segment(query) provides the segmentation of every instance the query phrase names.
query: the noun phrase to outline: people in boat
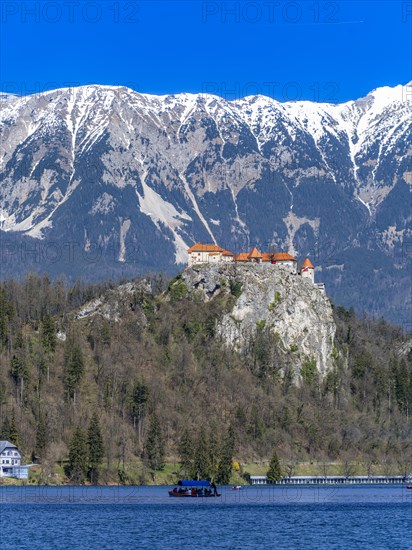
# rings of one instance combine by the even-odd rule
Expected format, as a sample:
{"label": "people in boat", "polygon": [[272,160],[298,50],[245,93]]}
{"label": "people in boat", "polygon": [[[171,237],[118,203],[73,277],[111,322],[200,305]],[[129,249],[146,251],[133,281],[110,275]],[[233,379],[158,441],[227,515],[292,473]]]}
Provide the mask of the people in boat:
{"label": "people in boat", "polygon": [[214,480],[211,484],[211,489],[212,487],[214,496],[217,496],[218,495],[217,490],[216,483],[215,485]]}
{"label": "people in boat", "polygon": [[196,496],[196,489],[194,488],[191,489],[191,494],[192,496]]}

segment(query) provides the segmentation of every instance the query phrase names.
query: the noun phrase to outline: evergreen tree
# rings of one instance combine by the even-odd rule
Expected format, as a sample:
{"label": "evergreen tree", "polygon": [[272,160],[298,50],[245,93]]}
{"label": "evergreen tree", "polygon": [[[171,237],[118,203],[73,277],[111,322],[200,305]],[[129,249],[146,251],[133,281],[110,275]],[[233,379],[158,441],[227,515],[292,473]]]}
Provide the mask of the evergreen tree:
{"label": "evergreen tree", "polygon": [[70,340],[66,346],[65,355],[65,384],[67,393],[70,398],[74,399],[76,390],[82,378],[84,370],[84,363],[83,354],[79,344],[71,341]]}
{"label": "evergreen tree", "polygon": [[50,315],[45,315],[43,319],[42,326],[42,344],[45,351],[54,352],[56,347],[57,340],[56,335],[56,327],[54,321]]}
{"label": "evergreen tree", "polygon": [[232,470],[232,463],[233,459],[234,447],[235,442],[234,435],[232,428],[230,427],[226,436],[220,457],[218,470],[217,475],[217,482],[220,484],[225,485],[229,484]]}
{"label": "evergreen tree", "polygon": [[103,319],[101,324],[100,333],[100,337],[101,343],[105,346],[110,346],[111,342],[111,337],[110,326],[109,322],[105,319]]}
{"label": "evergreen tree", "polygon": [[[4,347],[6,345],[7,341],[8,331],[8,326],[7,317],[1,310],[0,313],[0,348]],[[1,308],[1,303],[0,306]]]}
{"label": "evergreen tree", "polygon": [[2,427],[0,431],[0,439],[8,441],[18,447],[19,445],[19,433],[16,425],[14,413],[13,414],[10,422],[7,416],[3,423]]}
{"label": "evergreen tree", "polygon": [[139,445],[141,445],[142,431],[142,422],[145,416],[146,412],[147,405],[149,397],[149,388],[144,382],[136,381],[132,389],[131,395],[129,401],[129,407],[130,415],[133,421],[133,426],[137,429],[138,435]]}
{"label": "evergreen tree", "polygon": [[20,351],[12,355],[10,373],[16,385],[19,386],[20,401],[22,404],[25,397],[24,391],[27,384],[29,380],[29,370],[22,351]]}
{"label": "evergreen tree", "polygon": [[9,322],[12,315],[13,309],[11,304],[6,298],[4,290],[0,287],[0,348],[4,347],[8,343],[9,329]]}
{"label": "evergreen tree", "polygon": [[14,414],[13,414],[11,419],[10,428],[10,437],[9,441],[18,447],[20,442],[20,435],[17,426]]}
{"label": "evergreen tree", "polygon": [[208,475],[211,479],[215,480],[218,474],[218,470],[220,459],[220,446],[217,431],[216,423],[212,421],[209,428],[207,441],[208,443]]}
{"label": "evergreen tree", "polygon": [[278,481],[282,479],[283,475],[280,463],[276,451],[274,451],[271,460],[269,464],[269,468],[267,472],[267,477],[268,481]]}
{"label": "evergreen tree", "polygon": [[184,475],[191,477],[193,469],[193,463],[194,447],[192,439],[188,430],[184,430],[178,444],[178,450],[180,461],[180,467]]}
{"label": "evergreen tree", "polygon": [[395,394],[399,409],[402,413],[408,415],[410,414],[411,396],[410,374],[405,360],[398,361],[393,358],[390,363],[394,383]]}
{"label": "evergreen tree", "polygon": [[39,392],[42,384],[45,379],[49,380],[49,362],[42,351],[38,351],[34,359],[34,361],[37,373],[37,391]]}
{"label": "evergreen tree", "polygon": [[23,347],[23,336],[20,328],[15,336],[13,348],[16,350],[21,350]]}
{"label": "evergreen tree", "polygon": [[2,426],[0,430],[0,440],[3,440],[10,441],[10,422],[8,418],[9,417],[5,417]]}
{"label": "evergreen tree", "polygon": [[103,441],[98,418],[97,413],[94,413],[90,422],[88,430],[88,439],[89,461],[89,467],[88,478],[92,484],[97,484],[99,477],[99,469],[102,463],[104,455],[104,450]]}
{"label": "evergreen tree", "polygon": [[208,439],[204,428],[202,428],[199,434],[195,450],[193,462],[192,467],[191,478],[200,480],[208,478],[210,475],[210,458],[208,444]]}
{"label": "evergreen tree", "polygon": [[74,431],[69,444],[69,459],[65,470],[66,476],[76,483],[83,483],[88,473],[88,447],[86,435],[82,429],[79,427]]}
{"label": "evergreen tree", "polygon": [[154,413],[150,416],[150,421],[145,446],[145,458],[148,465],[151,469],[156,471],[164,469],[164,453],[165,455],[163,437],[159,420],[156,414]]}
{"label": "evergreen tree", "polygon": [[36,429],[36,438],[35,451],[37,455],[43,459],[45,451],[47,447],[47,428],[45,418],[41,412],[37,420]]}

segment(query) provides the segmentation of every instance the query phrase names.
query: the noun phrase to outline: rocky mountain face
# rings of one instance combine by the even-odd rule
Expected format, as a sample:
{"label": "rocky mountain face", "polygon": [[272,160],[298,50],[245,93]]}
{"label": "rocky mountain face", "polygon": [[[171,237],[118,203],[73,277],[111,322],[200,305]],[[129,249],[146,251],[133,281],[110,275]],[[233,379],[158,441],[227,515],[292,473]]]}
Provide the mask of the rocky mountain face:
{"label": "rocky mountain face", "polygon": [[271,265],[223,265],[207,265],[188,268],[181,274],[191,294],[200,295],[206,302],[223,293],[231,293],[236,295],[237,299],[233,309],[220,320],[217,332],[228,346],[241,352],[246,350],[252,341],[256,341],[257,332],[267,331],[275,337],[280,347],[286,352],[292,352],[296,374],[300,373],[303,366],[313,361],[322,376],[332,367],[333,346],[336,329],[330,302],[325,293],[313,285],[310,281],[288,271]]}
{"label": "rocky mountain face", "polygon": [[[285,269],[266,264],[207,264],[187,268],[171,282],[167,291],[159,294],[155,308],[156,312],[155,318],[161,317],[162,304],[169,302],[175,304],[184,298],[196,304],[204,303],[207,310],[212,317],[213,303],[227,304],[213,320],[213,332],[215,340],[239,354],[250,354],[254,347],[277,349],[279,360],[275,362],[284,377],[284,362],[293,367],[293,379],[298,382],[301,378],[301,371],[311,365],[322,377],[333,367],[337,352],[334,346],[336,327],[330,301],[325,293],[306,279]],[[101,295],[85,303],[75,311],[73,317],[76,322],[89,321],[98,318],[104,319],[112,326],[118,325],[123,339],[127,338],[124,323],[132,309],[133,313],[132,331],[135,335],[149,326],[145,313],[135,303],[143,303],[153,295],[150,281],[143,279],[126,283],[104,291]]]}
{"label": "rocky mountain face", "polygon": [[339,303],[385,316],[401,323],[410,318],[411,217],[410,188],[412,181],[412,95],[411,85],[377,89],[362,99],[338,105],[303,102],[280,103],[265,96],[252,96],[233,101],[205,94],[158,96],[143,95],[122,87],[92,86],[57,90],[26,97],[0,96],[1,161],[0,208],[2,278],[32,269],[93,279],[155,271],[177,271],[186,261],[186,248],[196,241],[215,242],[235,253],[255,245],[263,250],[288,250],[303,259],[308,254],[317,267],[317,279],[326,282],[328,293]]}

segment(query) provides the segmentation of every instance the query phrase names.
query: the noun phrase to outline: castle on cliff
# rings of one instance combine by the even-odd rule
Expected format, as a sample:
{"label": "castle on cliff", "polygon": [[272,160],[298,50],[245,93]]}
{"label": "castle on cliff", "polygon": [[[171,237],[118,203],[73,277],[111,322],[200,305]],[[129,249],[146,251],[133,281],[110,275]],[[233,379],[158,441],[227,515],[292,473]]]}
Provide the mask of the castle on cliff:
{"label": "castle on cliff", "polygon": [[[242,252],[235,255],[215,244],[204,244],[198,242],[188,249],[188,265],[192,266],[197,264],[210,263],[214,264],[221,263],[237,262],[242,263],[266,264],[271,265],[285,269],[315,284],[314,276],[315,268],[309,258],[306,258],[298,270],[298,260],[289,253],[281,252],[260,252],[255,246],[248,252]],[[316,286],[324,288],[323,283],[318,283]]]}

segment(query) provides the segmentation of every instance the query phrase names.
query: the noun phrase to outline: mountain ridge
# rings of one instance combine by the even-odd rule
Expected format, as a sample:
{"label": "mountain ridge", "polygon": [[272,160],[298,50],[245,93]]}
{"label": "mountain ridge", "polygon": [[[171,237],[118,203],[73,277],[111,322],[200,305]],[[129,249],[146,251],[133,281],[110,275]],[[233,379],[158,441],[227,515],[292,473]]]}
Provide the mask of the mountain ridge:
{"label": "mountain ridge", "polygon": [[[104,270],[110,264],[114,273],[164,269],[172,271],[185,262],[186,248],[196,241],[213,241],[235,252],[256,244],[261,248],[286,249],[300,256],[312,255],[323,278],[333,268],[334,272],[327,281],[332,295],[347,306],[353,302],[349,281],[363,271],[357,258],[359,249],[376,254],[378,271],[387,270],[387,260],[392,261],[387,287],[404,279],[403,267],[410,261],[402,246],[411,237],[409,195],[412,178],[411,158],[412,154],[411,96],[407,86],[377,88],[364,98],[336,105],[307,102],[280,102],[264,96],[250,96],[232,101],[206,94],[144,95],[127,88],[94,85],[50,91],[0,102],[0,124],[2,144],[0,204],[0,228],[3,242],[32,239],[46,243],[76,242],[85,255],[92,248],[102,249]],[[376,303],[365,283],[360,293],[367,295],[360,307],[393,318],[389,294],[383,305]],[[84,264],[72,262],[68,276],[85,274]],[[342,281],[342,265],[353,272]],[[16,267],[13,261],[3,272],[12,274]]]}

